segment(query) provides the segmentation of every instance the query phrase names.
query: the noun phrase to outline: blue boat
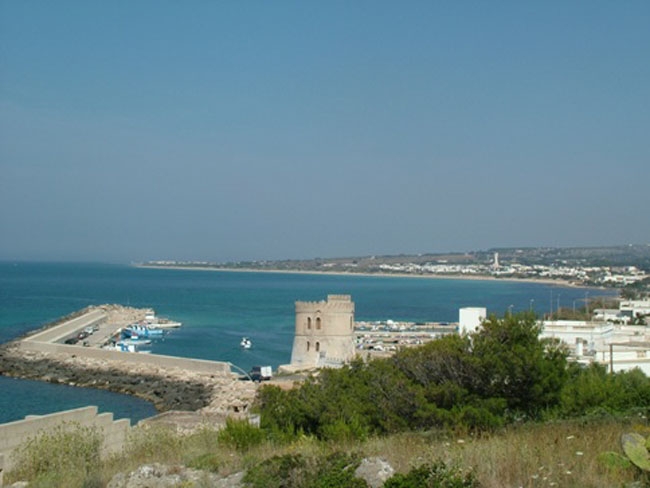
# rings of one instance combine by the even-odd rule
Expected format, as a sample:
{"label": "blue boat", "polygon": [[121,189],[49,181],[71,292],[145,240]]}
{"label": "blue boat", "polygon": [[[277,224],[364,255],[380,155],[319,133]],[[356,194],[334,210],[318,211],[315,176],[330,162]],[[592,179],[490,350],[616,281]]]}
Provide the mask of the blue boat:
{"label": "blue boat", "polygon": [[133,324],[123,329],[120,336],[124,339],[143,339],[162,338],[164,333],[163,329],[155,328],[150,327],[137,324]]}

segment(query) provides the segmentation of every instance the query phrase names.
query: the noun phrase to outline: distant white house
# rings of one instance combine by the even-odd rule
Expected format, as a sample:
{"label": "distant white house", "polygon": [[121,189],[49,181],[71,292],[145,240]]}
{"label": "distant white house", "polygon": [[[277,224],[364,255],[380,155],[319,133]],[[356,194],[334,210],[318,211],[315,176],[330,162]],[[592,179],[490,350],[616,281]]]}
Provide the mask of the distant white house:
{"label": "distant white house", "polygon": [[631,300],[627,301],[622,301],[619,306],[620,311],[622,315],[627,316],[631,318],[642,316],[650,315],[650,300]]}
{"label": "distant white house", "polygon": [[616,323],[626,323],[630,321],[630,317],[625,315],[618,309],[595,309],[593,312],[593,320],[598,321]]}
{"label": "distant white house", "polygon": [[650,376],[650,333],[647,326],[637,326],[602,322],[562,320],[558,321],[541,321],[542,331],[539,337],[554,338],[559,339],[569,346],[572,358],[581,363],[586,364],[595,362],[605,365],[609,370],[614,372],[630,370],[636,368],[641,369],[646,375]]}

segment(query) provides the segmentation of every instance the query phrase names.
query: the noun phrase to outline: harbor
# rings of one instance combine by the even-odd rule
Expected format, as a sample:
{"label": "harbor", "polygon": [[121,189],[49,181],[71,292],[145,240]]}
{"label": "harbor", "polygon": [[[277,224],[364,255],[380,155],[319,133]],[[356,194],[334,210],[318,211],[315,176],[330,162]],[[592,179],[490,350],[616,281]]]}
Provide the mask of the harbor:
{"label": "harbor", "polygon": [[[151,354],[126,352],[110,347],[129,325],[145,322],[150,310],[111,305],[86,308],[62,319],[55,324],[0,346],[0,374],[5,376],[46,381],[51,383],[103,389],[137,396],[153,403],[159,412],[176,411],[192,411],[203,417],[224,418],[233,414],[245,414],[255,394],[255,387],[237,380],[239,376],[232,374],[229,363]],[[73,345],[70,338],[80,338]]]}

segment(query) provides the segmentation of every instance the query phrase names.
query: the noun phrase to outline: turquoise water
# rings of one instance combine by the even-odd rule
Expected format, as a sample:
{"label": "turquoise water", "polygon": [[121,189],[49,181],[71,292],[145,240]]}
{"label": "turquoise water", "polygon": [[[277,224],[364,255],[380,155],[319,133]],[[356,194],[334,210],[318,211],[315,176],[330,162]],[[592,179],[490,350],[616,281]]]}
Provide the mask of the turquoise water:
{"label": "turquoise water", "polygon": [[[6,341],[88,305],[111,303],[154,308],[158,314],[183,322],[183,328],[172,331],[163,341],[152,344],[153,353],[232,362],[246,371],[255,364],[281,365],[290,361],[294,324],[294,301],[324,300],[328,294],[350,294],[356,305],[356,320],[458,321],[458,308],[469,306],[486,306],[489,313],[503,314],[511,305],[513,311],[528,310],[531,305],[540,313],[548,312],[551,304],[569,307],[582,305],[587,291],[590,297],[605,293],[599,290],[561,287],[533,283],[365,276],[198,271],[139,268],[121,265],[52,263],[0,263],[0,342]],[[154,410],[147,402],[128,403],[137,399],[105,392],[106,398],[83,396],[95,391],[0,378],[0,422],[15,420],[33,412],[38,408],[53,411],[79,406],[69,406],[71,401],[91,402],[104,411],[114,411],[117,417],[128,417],[134,420],[150,416]],[[253,349],[243,350],[238,346],[241,336],[251,337]],[[118,406],[123,403],[125,407],[123,415]],[[47,400],[30,401],[37,397]]]}

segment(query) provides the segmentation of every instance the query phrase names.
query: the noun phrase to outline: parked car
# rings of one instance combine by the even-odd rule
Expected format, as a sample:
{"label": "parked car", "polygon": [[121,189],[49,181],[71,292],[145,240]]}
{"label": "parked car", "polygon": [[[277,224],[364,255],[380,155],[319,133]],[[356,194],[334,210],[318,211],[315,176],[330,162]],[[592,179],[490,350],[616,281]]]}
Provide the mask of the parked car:
{"label": "parked car", "polygon": [[249,374],[250,378],[254,381],[259,382],[272,379],[272,370],[271,366],[253,366]]}

